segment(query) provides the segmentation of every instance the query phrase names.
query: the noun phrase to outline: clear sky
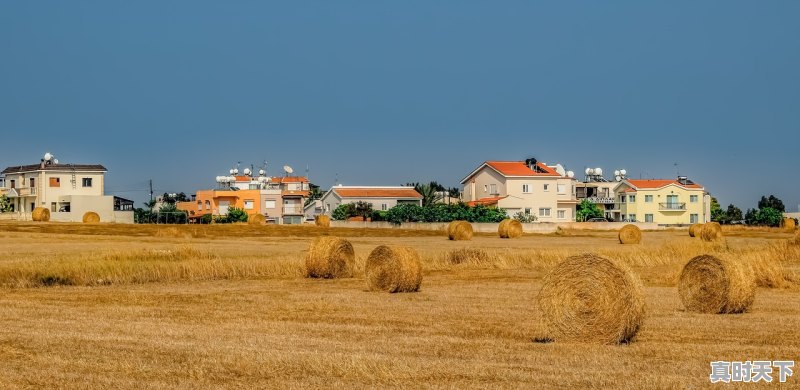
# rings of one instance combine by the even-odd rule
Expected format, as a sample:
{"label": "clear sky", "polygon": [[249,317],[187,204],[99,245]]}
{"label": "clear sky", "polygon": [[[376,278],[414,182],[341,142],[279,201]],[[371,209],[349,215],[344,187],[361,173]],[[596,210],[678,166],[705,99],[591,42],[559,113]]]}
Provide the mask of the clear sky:
{"label": "clear sky", "polygon": [[632,177],[673,178],[677,171],[704,185],[725,206],[754,207],[761,194],[776,194],[793,212],[800,203],[800,184],[797,180],[800,137],[800,1],[340,1],[101,1],[3,1],[0,5],[0,166],[34,163],[48,150],[65,162],[101,163],[109,167],[107,190],[140,202],[146,198],[147,179],[153,179],[157,192],[188,192],[211,187],[215,176],[224,174],[237,162],[258,165],[268,160],[269,174],[278,175],[286,163],[302,174],[308,165],[312,181],[326,188],[334,183],[374,185],[434,180],[453,187],[483,160],[520,160],[530,156],[580,172],[586,167],[626,168]]}

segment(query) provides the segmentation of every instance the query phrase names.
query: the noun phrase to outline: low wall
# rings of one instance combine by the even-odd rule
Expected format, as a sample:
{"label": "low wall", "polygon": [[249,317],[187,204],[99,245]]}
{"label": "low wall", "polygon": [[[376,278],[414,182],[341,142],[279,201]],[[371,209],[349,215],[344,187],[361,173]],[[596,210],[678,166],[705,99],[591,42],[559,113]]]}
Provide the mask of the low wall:
{"label": "low wall", "polygon": [[[524,233],[535,233],[542,234],[555,233],[560,226],[563,229],[586,230],[619,230],[623,225],[632,224],[637,226],[643,230],[660,230],[665,228],[653,223],[634,223],[612,222],[599,223],[579,222],[570,222],[566,223],[526,223],[522,224]],[[398,225],[387,222],[340,221],[331,221],[331,227],[356,228],[376,228],[395,229],[428,230],[445,231],[447,227],[448,223],[405,223]],[[474,232],[491,233],[496,233],[500,223],[472,223]]]}

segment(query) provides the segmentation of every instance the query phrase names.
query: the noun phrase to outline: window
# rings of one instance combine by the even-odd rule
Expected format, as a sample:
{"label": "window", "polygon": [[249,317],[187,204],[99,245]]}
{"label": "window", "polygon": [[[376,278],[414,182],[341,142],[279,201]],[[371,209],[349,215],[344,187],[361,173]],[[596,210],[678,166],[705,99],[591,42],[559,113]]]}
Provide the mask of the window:
{"label": "window", "polygon": [[635,199],[635,195],[629,195],[629,201],[630,203],[634,203],[636,198]]}
{"label": "window", "polygon": [[488,192],[488,185],[484,185],[484,192]]}
{"label": "window", "polygon": [[624,195],[622,195],[618,198],[620,199],[620,203],[625,203],[626,199],[626,196]]}
{"label": "window", "polygon": [[526,215],[530,215],[531,213],[531,208],[525,208],[524,210],[524,214]]}
{"label": "window", "polygon": [[[276,201],[274,200],[265,200],[265,208],[267,209],[271,209],[276,207]],[[327,208],[330,209],[330,204],[329,205],[328,203]]]}
{"label": "window", "polygon": [[254,201],[252,200],[244,200],[244,209],[247,210],[252,210],[254,207]]}
{"label": "window", "polygon": [[10,179],[10,188],[13,189],[17,187],[15,187],[16,181],[12,179],[11,181]]}
{"label": "window", "polygon": [[697,203],[698,201],[698,195],[690,195],[690,202],[693,203]]}
{"label": "window", "polygon": [[60,178],[58,177],[50,177],[49,180],[49,187],[60,187]]}
{"label": "window", "polygon": [[629,213],[628,218],[631,222],[635,222],[637,221],[637,217],[636,214],[630,214]]}
{"label": "window", "polygon": [[197,209],[199,210],[203,210],[203,203],[200,201],[198,201],[197,204]]}
{"label": "window", "polygon": [[82,187],[92,187],[92,178],[82,178]]}
{"label": "window", "polygon": [[[326,212],[330,212],[331,211],[331,207],[330,203],[327,203],[325,206],[325,210]],[[274,205],[274,200],[273,203]],[[269,202],[268,200],[267,202]]]}
{"label": "window", "polygon": [[382,203],[381,206],[381,210],[384,211],[388,210],[388,204],[384,203]]}
{"label": "window", "polygon": [[57,203],[55,202],[51,202],[51,206],[50,208],[51,212],[57,212]]}
{"label": "window", "polygon": [[550,217],[551,215],[551,209],[549,208],[540,208],[539,211],[539,216],[542,217]]}
{"label": "window", "polygon": [[654,220],[653,214],[645,214],[645,222],[647,222],[652,223]]}
{"label": "window", "polygon": [[543,187],[544,191],[549,191],[549,184],[544,184]]}
{"label": "window", "polygon": [[564,194],[566,190],[566,186],[563,184],[557,184],[557,193],[562,194]]}
{"label": "window", "polygon": [[558,209],[557,214],[558,219],[565,219],[566,217],[566,211],[564,210],[559,210]]}
{"label": "window", "polygon": [[491,184],[489,185],[490,189],[490,194],[494,195],[498,194],[497,189],[497,185],[495,184]]}
{"label": "window", "polygon": [[645,202],[648,203],[652,203],[653,201],[653,195],[645,195]]}
{"label": "window", "polygon": [[211,201],[207,200],[205,202],[205,208],[206,210],[210,210],[211,209],[210,202]]}
{"label": "window", "polygon": [[528,184],[523,184],[522,187],[522,192],[525,193],[530,193],[530,188]]}
{"label": "window", "polygon": [[35,178],[30,178],[29,180],[30,186],[31,188],[35,187]]}
{"label": "window", "polygon": [[699,222],[699,218],[698,214],[691,214],[690,217],[690,223],[693,224],[697,223]]}

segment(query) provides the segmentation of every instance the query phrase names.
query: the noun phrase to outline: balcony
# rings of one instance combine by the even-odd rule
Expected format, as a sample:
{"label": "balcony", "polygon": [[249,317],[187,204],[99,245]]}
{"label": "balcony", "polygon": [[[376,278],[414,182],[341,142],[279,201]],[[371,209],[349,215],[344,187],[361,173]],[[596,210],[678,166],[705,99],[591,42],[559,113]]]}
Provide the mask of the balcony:
{"label": "balcony", "polygon": [[282,210],[284,215],[290,215],[294,214],[298,215],[303,214],[303,207],[299,206],[284,206]]}
{"label": "balcony", "polygon": [[686,209],[686,203],[679,203],[676,202],[672,203],[659,203],[659,210],[664,211],[685,211]]}
{"label": "balcony", "polygon": [[614,197],[604,197],[595,196],[586,198],[589,202],[596,204],[612,204],[616,203],[616,198]]}

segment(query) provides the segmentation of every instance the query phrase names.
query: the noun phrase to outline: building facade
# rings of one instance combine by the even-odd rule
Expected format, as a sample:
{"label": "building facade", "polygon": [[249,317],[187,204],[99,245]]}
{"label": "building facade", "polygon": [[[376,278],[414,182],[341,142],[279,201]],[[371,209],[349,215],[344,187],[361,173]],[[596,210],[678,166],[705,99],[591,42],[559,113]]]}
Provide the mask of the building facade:
{"label": "building facade", "polygon": [[511,217],[519,213],[528,216],[534,216],[538,222],[565,222],[574,221],[577,201],[576,194],[576,182],[571,172],[564,172],[560,165],[551,167],[534,159],[523,161],[485,161],[462,180],[462,200],[472,205],[480,204],[504,208]]}
{"label": "building facade", "polygon": [[104,194],[106,168],[99,164],[74,164],[60,163],[49,153],[37,164],[7,167],[0,174],[0,194],[8,197],[11,203],[11,213],[17,219],[27,220],[35,207],[43,207],[51,210],[51,221],[70,222],[82,222],[83,214],[90,211],[98,213],[102,222],[133,223],[132,202]]}
{"label": "building facade", "polygon": [[689,180],[685,177],[680,177],[676,180],[664,179],[637,180],[627,179],[620,182],[615,188],[615,192],[621,220],[625,221],[646,222],[656,223],[663,226],[682,226],[710,221],[710,196],[702,186]]}
{"label": "building facade", "polygon": [[411,204],[422,205],[422,196],[413,187],[401,186],[346,186],[340,185],[333,187],[324,194],[320,201],[324,214],[329,215],[341,204],[355,203],[361,201],[372,204],[373,210],[380,211],[385,211],[399,204]]}

